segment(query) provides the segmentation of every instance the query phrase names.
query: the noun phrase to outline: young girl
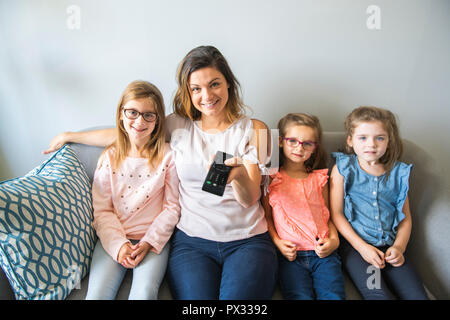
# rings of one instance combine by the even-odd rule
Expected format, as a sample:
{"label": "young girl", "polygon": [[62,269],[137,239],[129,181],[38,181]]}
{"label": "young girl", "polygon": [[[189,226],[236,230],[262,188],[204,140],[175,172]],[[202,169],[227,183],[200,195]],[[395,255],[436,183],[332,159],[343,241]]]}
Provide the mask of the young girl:
{"label": "young girl", "polygon": [[329,217],[328,202],[328,195],[326,159],[321,140],[322,134],[320,123],[317,117],[297,113],[287,115],[280,120],[278,124],[280,135],[279,141],[280,153],[280,170],[276,175],[272,176],[268,194],[263,199],[270,234],[279,251],[279,270],[281,291],[285,299],[318,299],[337,300],[345,299],[344,283],[340,259],[335,251],[340,246],[337,231]]}
{"label": "young girl", "polygon": [[127,269],[133,269],[133,279],[129,299],[157,299],[158,290],[166,270],[169,251],[168,241],[179,219],[180,211],[178,200],[178,180],[170,147],[165,141],[165,110],[162,95],[154,85],[144,81],[134,81],[125,88],[118,106],[116,120],[117,140],[106,149],[99,161],[94,177],[92,193],[94,212],[94,226],[100,241],[96,244],[91,265],[87,299],[114,299]]}
{"label": "young girl", "polygon": [[330,181],[331,188],[330,197],[332,218],[337,228],[343,237],[340,253],[347,271],[360,292],[365,299],[427,299],[422,283],[410,263],[406,261],[404,255],[411,231],[411,217],[407,193],[409,186],[408,181],[412,165],[406,164],[398,161],[402,153],[402,144],[394,115],[390,111],[373,107],[358,107],[347,116],[345,123],[347,134],[347,151],[351,154],[333,153],[337,163],[332,170]]}

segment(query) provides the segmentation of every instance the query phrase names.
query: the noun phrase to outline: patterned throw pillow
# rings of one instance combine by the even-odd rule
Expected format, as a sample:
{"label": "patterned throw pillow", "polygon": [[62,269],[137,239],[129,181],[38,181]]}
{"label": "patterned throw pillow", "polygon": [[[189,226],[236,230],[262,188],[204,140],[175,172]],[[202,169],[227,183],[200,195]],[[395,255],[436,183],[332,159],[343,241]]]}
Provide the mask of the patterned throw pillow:
{"label": "patterned throw pillow", "polygon": [[84,168],[77,158],[70,146],[66,145],[40,166],[23,177],[10,180],[0,183],[0,264],[7,276],[17,299],[65,299],[88,272],[96,238],[95,232],[92,225],[93,213],[91,195],[91,185]]}

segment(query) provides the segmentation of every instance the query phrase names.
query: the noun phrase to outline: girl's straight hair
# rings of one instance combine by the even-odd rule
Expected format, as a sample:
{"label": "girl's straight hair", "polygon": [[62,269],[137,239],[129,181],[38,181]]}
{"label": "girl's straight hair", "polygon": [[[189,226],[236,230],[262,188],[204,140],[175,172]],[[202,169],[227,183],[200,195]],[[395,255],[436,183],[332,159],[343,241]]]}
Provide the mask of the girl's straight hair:
{"label": "girl's straight hair", "polygon": [[129,153],[131,147],[128,135],[124,127],[121,117],[124,105],[131,100],[141,99],[146,98],[150,99],[155,109],[157,116],[155,126],[151,134],[147,143],[142,147],[141,156],[148,158],[150,167],[156,168],[162,160],[164,155],[165,141],[165,107],[163,97],[161,93],[157,87],[149,82],[140,80],[137,80],[130,83],[125,89],[118,103],[116,115],[116,124],[117,140],[105,149],[105,152],[112,147],[115,151],[112,165],[116,170]]}
{"label": "girl's straight hair", "polygon": [[[304,164],[307,170],[307,171],[311,172],[312,170],[321,169],[327,168],[327,155],[323,147],[322,142],[322,130],[321,125],[319,119],[315,116],[302,113],[290,113],[285,116],[279,120],[277,127],[278,127],[280,137],[282,138],[286,137],[286,132],[289,127],[294,125],[301,126],[306,126],[312,128],[315,132],[317,145],[314,151],[311,156]],[[285,157],[281,146],[279,150],[280,163],[280,167],[284,164]]]}
{"label": "girl's straight hair", "polygon": [[[346,117],[345,126],[347,137],[352,137],[355,127],[364,122],[372,122],[377,121],[381,122],[388,135],[388,144],[386,152],[379,160],[383,165],[386,171],[386,178],[388,178],[390,171],[398,160],[399,160],[403,152],[403,146],[395,116],[392,112],[386,109],[370,106],[362,106],[355,109]],[[353,148],[347,145],[346,148],[348,153],[354,153]]]}

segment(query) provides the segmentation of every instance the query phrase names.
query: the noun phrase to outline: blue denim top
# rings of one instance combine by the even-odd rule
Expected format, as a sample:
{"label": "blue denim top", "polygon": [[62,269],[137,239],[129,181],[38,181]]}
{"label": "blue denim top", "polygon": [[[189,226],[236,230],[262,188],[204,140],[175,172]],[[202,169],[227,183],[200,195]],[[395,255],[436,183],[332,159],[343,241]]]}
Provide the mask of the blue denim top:
{"label": "blue denim top", "polygon": [[400,162],[396,162],[389,175],[386,181],[386,174],[379,176],[373,176],[361,169],[356,154],[349,155],[338,152],[335,152],[331,155],[336,158],[336,163],[338,171],[344,178],[344,214],[357,234],[366,242],[377,247],[386,245],[390,246],[394,243],[397,231],[397,225],[406,217],[402,211],[403,206],[406,199],[409,187],[409,177],[412,165]]}

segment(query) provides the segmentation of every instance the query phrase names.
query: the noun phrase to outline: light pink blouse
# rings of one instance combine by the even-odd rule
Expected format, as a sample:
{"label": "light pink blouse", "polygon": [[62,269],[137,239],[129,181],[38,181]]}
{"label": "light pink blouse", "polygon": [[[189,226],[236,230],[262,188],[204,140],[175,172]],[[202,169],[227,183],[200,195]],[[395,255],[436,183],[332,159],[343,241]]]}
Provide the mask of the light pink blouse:
{"label": "light pink blouse", "polygon": [[272,208],[272,213],[275,227],[280,238],[284,240],[288,240],[296,244],[298,251],[313,250],[317,246],[317,242],[316,238],[323,238],[328,236],[328,222],[330,215],[322,195],[322,190],[328,179],[326,168],[321,170],[315,170],[304,179],[296,179],[291,177],[283,170],[272,176],[273,180],[269,186],[269,202]]}
{"label": "light pink blouse", "polygon": [[115,260],[122,245],[131,239],[145,241],[154,247],[151,250],[159,254],[169,239],[180,217],[179,194],[179,182],[176,171],[172,151],[166,142],[164,159],[156,169],[151,169],[146,158],[134,158],[128,157],[122,162],[116,171],[111,168],[113,149],[108,150],[99,161],[94,177],[92,193],[94,212],[94,227],[105,251]]}

